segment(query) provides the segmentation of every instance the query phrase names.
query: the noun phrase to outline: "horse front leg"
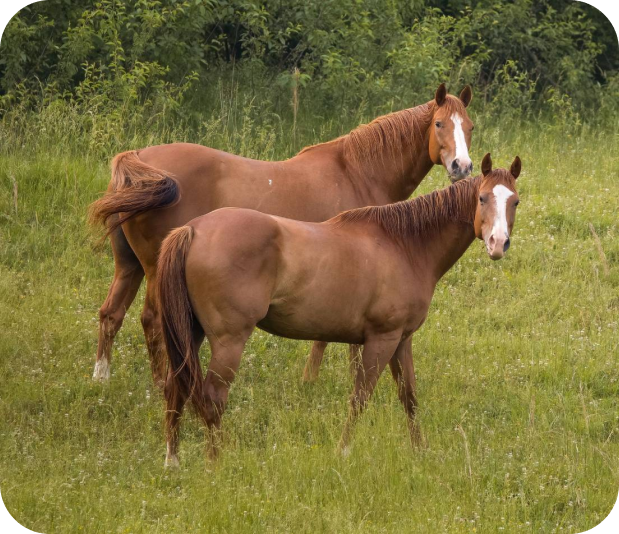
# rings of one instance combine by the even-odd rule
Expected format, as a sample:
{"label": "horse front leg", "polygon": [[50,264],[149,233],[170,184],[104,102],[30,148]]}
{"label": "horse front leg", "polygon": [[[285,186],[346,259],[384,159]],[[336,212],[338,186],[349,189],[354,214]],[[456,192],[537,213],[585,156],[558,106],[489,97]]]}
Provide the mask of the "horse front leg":
{"label": "horse front leg", "polygon": [[304,370],[303,377],[303,382],[314,382],[318,377],[319,371],[327,344],[326,342],[316,341],[312,345],[311,351],[306,363]]}
{"label": "horse front leg", "polygon": [[363,345],[353,344],[349,344],[349,372],[352,379],[354,380],[356,376],[358,368],[362,363],[362,357]]}

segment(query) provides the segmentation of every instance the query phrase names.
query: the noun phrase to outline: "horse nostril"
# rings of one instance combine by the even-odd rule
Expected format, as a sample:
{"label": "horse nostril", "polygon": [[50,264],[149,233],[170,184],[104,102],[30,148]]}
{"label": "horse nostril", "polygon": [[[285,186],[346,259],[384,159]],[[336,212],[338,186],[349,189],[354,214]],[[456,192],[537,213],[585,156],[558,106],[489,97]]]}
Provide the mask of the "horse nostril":
{"label": "horse nostril", "polygon": [[472,173],[473,169],[473,163],[471,162],[468,167],[469,174],[470,173]]}
{"label": "horse nostril", "polygon": [[510,245],[510,240],[508,237],[504,244],[503,251],[505,252],[509,249]]}
{"label": "horse nostril", "polygon": [[452,170],[457,171],[459,167],[459,161],[458,159],[454,159],[451,166],[452,166]]}

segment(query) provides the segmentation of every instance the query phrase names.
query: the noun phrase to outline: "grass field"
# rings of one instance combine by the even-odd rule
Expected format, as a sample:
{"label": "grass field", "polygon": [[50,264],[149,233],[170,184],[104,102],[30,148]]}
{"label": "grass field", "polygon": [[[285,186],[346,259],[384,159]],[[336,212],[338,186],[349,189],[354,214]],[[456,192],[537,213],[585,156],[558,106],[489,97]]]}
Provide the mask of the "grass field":
{"label": "grass field", "polygon": [[[109,175],[106,162],[95,156],[64,153],[62,148],[3,147],[0,153],[0,489],[8,510],[24,525],[39,532],[500,532],[581,532],[598,524],[612,509],[619,487],[619,222],[619,160],[617,135],[587,130],[573,138],[557,129],[529,126],[521,130],[477,128],[472,153],[477,168],[484,153],[490,149],[496,166],[507,166],[518,153],[523,159],[523,173],[518,181],[521,202],[510,252],[502,262],[491,262],[478,241],[438,286],[426,325],[412,338],[421,407],[420,419],[429,448],[415,451],[410,448],[402,409],[389,373],[385,373],[354,437],[352,453],[344,459],[334,453],[346,413],[350,386],[345,346],[330,345],[318,382],[309,386],[299,382],[310,343],[279,339],[257,331],[248,344],[224,421],[227,442],[218,464],[205,463],[202,430],[194,417],[186,417],[181,445],[181,470],[164,471],[163,405],[160,393],[153,387],[139,320],[142,291],[116,341],[109,385],[91,381],[97,335],[97,311],[107,291],[113,268],[109,246],[96,249],[94,233],[85,226],[86,207],[106,186]],[[445,171],[436,167],[419,191],[426,192],[446,185]],[[275,142],[252,156],[287,157]]]}

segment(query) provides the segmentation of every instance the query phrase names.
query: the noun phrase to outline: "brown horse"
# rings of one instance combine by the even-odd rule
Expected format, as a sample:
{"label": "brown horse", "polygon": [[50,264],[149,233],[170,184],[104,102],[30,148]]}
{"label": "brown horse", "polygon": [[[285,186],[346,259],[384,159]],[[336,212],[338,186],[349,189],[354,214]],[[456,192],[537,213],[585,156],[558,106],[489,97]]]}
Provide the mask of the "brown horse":
{"label": "brown horse", "polygon": [[[438,89],[433,100],[423,105],[381,117],[333,141],[306,148],[290,160],[275,162],[255,161],[198,145],[186,144],[163,145],[120,154],[113,161],[112,180],[105,196],[93,204],[91,214],[94,221],[107,223],[115,261],[115,275],[107,297],[100,311],[100,324],[97,357],[93,379],[108,379],[112,344],[145,274],[148,282],[142,320],[155,381],[161,385],[165,376],[163,347],[154,291],[157,258],[161,243],[170,230],[181,226],[196,217],[222,207],[243,207],[298,220],[320,222],[348,209],[371,205],[381,205],[408,198],[434,164],[444,164],[453,182],[471,173],[472,165],[468,154],[473,126],[465,110],[472,98],[471,87],[465,87],[458,98],[446,94],[444,83]],[[316,378],[326,343],[314,345],[305,374],[306,379]]]}
{"label": "brown horse", "polygon": [[[347,211],[323,223],[300,222],[239,208],[224,208],[198,218],[171,233],[161,245],[158,283],[164,337],[171,368],[165,388],[168,447],[166,465],[177,465],[178,424],[184,405],[190,399],[209,429],[210,453],[216,454],[215,437],[246,341],[256,326],[268,332],[288,338],[363,344],[362,359],[357,369],[349,416],[340,442],[341,451],[347,448],[356,418],[364,408],[384,367],[389,363],[407,414],[413,444],[420,441],[420,430],[415,418],[417,400],[410,338],[426,318],[436,284],[477,238],[484,239],[490,258],[497,260],[508,250],[518,199],[515,187],[522,163],[517,156],[509,170],[493,170],[489,153],[482,162],[482,176],[462,180],[442,190],[415,199],[381,207],[369,207]],[[213,351],[205,380],[202,374],[198,352],[205,334]]]}

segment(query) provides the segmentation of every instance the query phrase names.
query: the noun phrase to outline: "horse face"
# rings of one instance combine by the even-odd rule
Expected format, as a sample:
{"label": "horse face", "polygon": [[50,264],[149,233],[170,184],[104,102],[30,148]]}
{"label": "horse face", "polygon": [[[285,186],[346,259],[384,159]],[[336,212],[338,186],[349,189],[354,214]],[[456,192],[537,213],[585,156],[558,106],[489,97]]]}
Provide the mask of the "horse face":
{"label": "horse face", "polygon": [[510,238],[514,223],[519,198],[515,188],[517,178],[520,173],[521,165],[520,157],[516,157],[509,171],[502,169],[492,170],[492,165],[490,154],[486,154],[482,163],[482,180],[479,192],[475,220],[475,232],[477,237],[484,240],[488,254],[494,260],[502,259],[510,245]]}
{"label": "horse face", "polygon": [[430,129],[430,142],[429,147],[431,160],[436,164],[442,164],[447,170],[451,181],[455,182],[468,176],[472,171],[473,165],[468,152],[471,143],[472,131],[474,126],[467,113],[466,108],[473,97],[469,86],[465,87],[458,98],[446,94],[446,87],[442,83],[435,95],[435,111]]}

